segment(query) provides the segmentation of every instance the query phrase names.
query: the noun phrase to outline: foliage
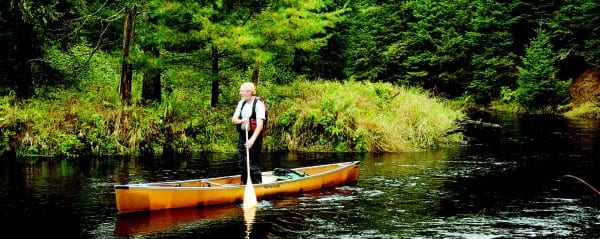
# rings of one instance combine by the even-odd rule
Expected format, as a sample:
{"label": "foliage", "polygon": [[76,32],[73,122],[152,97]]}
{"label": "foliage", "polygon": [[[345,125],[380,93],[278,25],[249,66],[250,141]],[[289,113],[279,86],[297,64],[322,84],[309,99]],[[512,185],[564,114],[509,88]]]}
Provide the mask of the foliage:
{"label": "foliage", "polygon": [[561,82],[556,77],[557,70],[554,64],[556,60],[551,47],[549,36],[543,30],[537,30],[538,35],[531,43],[527,49],[526,55],[523,59],[523,67],[519,67],[518,88],[516,89],[517,101],[526,107],[534,109],[539,109],[548,106],[555,106],[566,103],[568,98],[568,87],[571,82]]}
{"label": "foliage", "polygon": [[355,151],[385,152],[418,151],[454,142],[452,138],[443,136],[443,132],[452,128],[454,120],[461,116],[460,112],[454,111],[438,99],[428,97],[426,93],[416,89],[407,89],[396,87],[388,83],[348,82],[342,83],[298,81],[284,87],[277,87],[271,91],[279,100],[279,105],[295,105],[296,107],[278,107],[272,111],[275,117],[272,123],[275,133],[275,138],[286,139],[281,143],[287,145],[288,150],[299,151],[336,151],[340,152]]}
{"label": "foliage", "polygon": [[[73,90],[57,90],[48,95],[48,99],[32,99],[27,103],[19,103],[12,98],[4,98],[2,105],[2,132],[5,136],[1,146],[20,155],[54,155],[75,156],[84,154],[103,155],[158,154],[170,152],[184,153],[205,151],[220,152],[235,152],[237,133],[230,121],[232,108],[240,97],[230,99],[228,107],[213,108],[206,106],[206,100],[202,95],[192,94],[193,90],[183,85],[173,85],[174,89],[161,104],[120,106],[118,98],[99,95],[116,87],[108,84],[103,85],[89,84],[84,91]],[[270,151],[324,151],[346,152],[418,151],[455,142],[458,138],[445,136],[443,132],[453,127],[454,119],[462,115],[457,111],[453,110],[440,99],[430,99],[425,92],[414,89],[402,89],[389,84],[360,82],[334,83],[325,81],[317,83],[299,79],[288,85],[269,84],[259,86],[269,104],[271,122],[265,141],[265,150]],[[239,85],[232,85],[229,91],[236,92]]]}
{"label": "foliage", "polygon": [[596,103],[590,102],[581,105],[572,109],[567,112],[566,111],[563,115],[570,118],[585,118],[596,119],[600,118],[600,106]]}
{"label": "foliage", "polygon": [[19,122],[21,122],[17,113],[17,107],[15,107],[15,95],[8,95],[0,97],[0,155],[2,155],[7,151],[11,150],[11,140],[16,136],[16,132],[20,130]]}
{"label": "foliage", "polygon": [[489,106],[488,109],[502,112],[517,113],[527,113],[528,111],[524,106],[520,104],[513,101],[509,102],[497,101],[492,101]]}
{"label": "foliage", "polygon": [[[454,140],[436,135],[456,113],[438,109],[470,107],[479,103],[498,109],[535,112],[561,111],[568,106],[568,88],[570,81],[588,67],[598,65],[600,30],[598,14],[600,2],[592,0],[578,0],[535,2],[515,0],[499,2],[489,0],[459,1],[278,1],[73,1],[8,1],[0,2],[0,38],[4,43],[0,59],[1,133],[0,147],[18,151],[23,154],[76,154],[82,152],[104,154],[155,153],[167,150],[179,152],[209,150],[226,151],[235,149],[235,133],[228,124],[231,105],[238,101],[237,89],[240,83],[258,77],[259,94],[267,100],[280,126],[270,131],[264,143],[269,150],[377,151],[412,150],[432,147]],[[133,105],[126,107],[118,104],[123,8],[134,5],[140,10],[136,24],[135,44],[128,61],[134,64],[133,87]],[[139,92],[146,87],[144,74],[159,69],[161,101],[147,103]],[[385,122],[402,123],[402,132]],[[418,101],[424,109],[411,108]],[[586,106],[592,116],[595,108]],[[427,114],[442,115],[440,120]],[[402,113],[390,111],[402,107]],[[397,105],[412,105],[408,109]]]}
{"label": "foliage", "polygon": [[474,4],[473,14],[469,22],[470,29],[465,33],[465,37],[468,42],[468,49],[471,58],[468,67],[472,74],[466,73],[464,77],[470,77],[465,86],[465,94],[472,96],[477,104],[486,104],[502,95],[500,90],[504,87],[508,87],[514,84],[516,77],[513,71],[516,59],[516,53],[512,52],[514,41],[514,36],[511,30],[517,20],[516,17],[505,13],[510,12],[515,8],[514,4],[509,4],[493,1],[481,1]]}
{"label": "foliage", "polygon": [[[282,76],[278,81],[286,80],[285,72],[289,72],[294,53],[298,51],[314,52],[327,43],[328,34],[325,34],[325,29],[334,26],[342,10],[327,9],[328,3],[324,1],[282,1],[254,2],[207,2],[185,1],[170,2],[166,4],[162,1],[149,1],[144,7],[145,21],[140,21],[139,30],[139,45],[142,50],[134,59],[141,70],[146,71],[151,67],[166,69],[183,64],[195,67],[207,76],[197,79],[211,84],[211,106],[216,107],[219,99],[220,85],[230,83],[228,77],[238,71],[245,71],[250,68],[258,73],[263,66],[281,66]],[[158,55],[149,54],[150,49],[157,49]]]}
{"label": "foliage", "polygon": [[362,7],[357,3],[359,10],[350,25],[355,28],[350,32],[347,58],[350,62],[350,74],[360,80],[366,79],[389,82],[410,86],[420,86],[450,97],[459,97],[463,94],[469,94],[479,103],[485,103],[498,94],[497,89],[514,75],[511,70],[513,63],[514,55],[504,53],[512,47],[510,28],[512,23],[511,16],[505,13],[511,10],[512,5],[497,3],[490,1],[453,1],[449,2],[431,1],[414,1],[399,3],[390,1],[383,4]]}
{"label": "foliage", "polygon": [[79,0],[67,1],[50,0],[46,1],[23,1],[9,0],[1,2],[0,15],[0,28],[3,32],[0,36],[0,40],[4,42],[0,62],[0,71],[4,73],[0,75],[0,93],[7,93],[14,92],[19,98],[27,98],[42,91],[46,87],[53,87],[71,83],[52,67],[53,63],[44,57],[48,51],[55,49],[66,51],[74,44],[78,44],[82,39],[79,34],[85,31],[84,23],[93,21],[86,1]]}
{"label": "foliage", "polygon": [[[4,95],[13,93],[26,98],[31,88],[38,94],[57,86],[77,85],[77,70],[86,71],[87,59],[101,51],[119,54],[121,50],[123,8],[134,4],[140,11],[136,26],[135,45],[130,59],[139,73],[153,69],[194,68],[201,77],[189,79],[201,85],[209,85],[212,99],[220,90],[218,84],[230,84],[228,76],[252,69],[266,70],[273,76],[280,73],[272,82],[285,83],[305,74],[310,80],[321,78],[333,80],[351,79],[390,82],[398,85],[422,87],[441,96],[456,97],[471,96],[476,103],[485,104],[500,97],[502,87],[516,88],[516,68],[528,42],[542,21],[558,56],[555,63],[557,80],[565,82],[574,78],[586,68],[598,65],[599,21],[597,14],[600,4],[593,0],[574,0],[538,3],[516,0],[500,2],[488,0],[464,1],[381,1],[361,0],[348,2],[338,1],[219,1],[215,2],[179,1],[65,1],[11,1],[2,1],[0,25],[4,33],[0,37],[7,43],[1,63],[3,75],[0,79],[0,92]],[[88,46],[90,51],[71,50],[72,46]],[[68,66],[64,60],[69,57],[79,58]],[[164,81],[163,85],[170,86],[172,82]]]}
{"label": "foliage", "polygon": [[600,65],[600,58],[598,57],[600,53],[600,18],[597,16],[600,11],[600,2],[593,0],[570,0],[562,2],[560,9],[556,11],[548,25],[551,30],[549,32],[554,44],[558,46],[560,57],[560,65],[564,66],[561,71],[565,77],[571,77],[579,72],[585,71],[587,67]]}
{"label": "foliage", "polygon": [[442,95],[453,97],[471,96],[477,104],[486,104],[501,97],[500,89],[504,87],[515,88],[517,77],[516,67],[525,52],[525,45],[535,34],[540,22],[551,29],[549,33],[551,42],[555,43],[560,57],[554,64],[558,67],[557,80],[565,82],[583,72],[587,66],[594,66],[598,55],[596,49],[587,48],[597,44],[597,38],[589,38],[598,33],[595,14],[600,5],[597,1],[583,0],[576,1],[533,3],[522,1],[501,2],[485,0],[472,1],[378,1],[376,5],[370,1],[357,1],[352,3],[353,15],[348,16],[347,47],[345,54],[347,62],[347,77],[354,77],[359,80],[364,80],[392,82],[399,85],[420,86]]}

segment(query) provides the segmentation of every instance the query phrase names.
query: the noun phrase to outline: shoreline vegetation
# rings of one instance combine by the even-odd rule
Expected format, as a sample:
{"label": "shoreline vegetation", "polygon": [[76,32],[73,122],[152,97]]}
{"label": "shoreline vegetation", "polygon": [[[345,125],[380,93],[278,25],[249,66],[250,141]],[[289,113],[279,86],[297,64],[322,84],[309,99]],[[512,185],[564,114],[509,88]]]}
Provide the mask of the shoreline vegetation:
{"label": "shoreline vegetation", "polygon": [[[43,97],[20,101],[13,96],[0,97],[0,131],[3,135],[0,154],[11,153],[17,156],[59,156],[72,157],[88,155],[159,155],[165,153],[221,152],[235,152],[236,132],[230,121],[233,108],[238,99],[236,81],[223,87],[224,98],[218,107],[207,106],[209,98],[189,87],[176,88],[159,104],[134,104],[127,106],[120,105],[116,93],[109,97],[117,86],[98,81],[85,87],[81,91],[74,89],[57,90]],[[388,83],[309,81],[300,79],[289,84],[279,85],[266,82],[258,87],[258,95],[266,99],[270,118],[264,145],[264,152],[290,151],[295,152],[401,152],[420,151],[462,142],[462,135],[458,133],[449,135],[444,133],[455,128],[457,120],[464,117],[464,113],[451,101],[436,97],[420,89],[399,87]]]}
{"label": "shoreline vegetation", "polygon": [[[0,97],[0,156],[11,155],[18,157],[37,156],[61,157],[96,156],[159,155],[167,153],[188,154],[199,152],[236,152],[236,130],[230,122],[232,110],[239,98],[236,87],[242,80],[241,76],[237,81],[224,85],[220,107],[210,107],[209,96],[197,87],[183,86],[175,88],[160,103],[120,105],[117,92],[118,86],[115,82],[99,81],[71,89],[56,89],[46,92],[43,96],[21,101],[13,95]],[[464,137],[459,129],[460,121],[466,119],[466,111],[475,108],[465,99],[451,100],[436,96],[423,89],[396,86],[389,83],[315,81],[300,79],[282,86],[265,81],[258,88],[258,95],[266,99],[270,118],[263,148],[264,152],[415,152],[464,143]],[[576,108],[547,109],[530,113],[557,114],[572,118],[598,118],[598,106],[585,104]],[[487,110],[521,113],[528,112],[518,105],[494,103]]]}
{"label": "shoreline vegetation", "polygon": [[[134,74],[132,89],[132,104],[122,106],[119,96],[120,59],[100,51],[91,60],[89,66],[73,71],[66,65],[54,66],[70,79],[77,79],[61,87],[37,87],[35,97],[23,100],[10,93],[0,98],[0,156],[26,157],[31,156],[66,157],[91,156],[110,156],[180,154],[191,154],[199,152],[236,152],[237,133],[230,120],[235,105],[239,99],[238,90],[240,83],[252,78],[252,72],[229,71],[220,83],[218,105],[211,108],[211,82],[195,69],[183,67],[165,69],[162,75],[162,99],[158,102],[145,102],[141,100],[142,74]],[[343,81],[319,80],[308,80],[301,76],[278,84],[281,74],[274,66],[266,65],[261,72],[257,95],[265,98],[269,111],[269,124],[262,152],[416,152],[463,143],[464,137],[458,128],[468,111],[477,107],[469,97],[450,99],[435,94],[425,89],[406,87],[380,82],[356,81],[352,78]],[[564,106],[532,112],[518,105],[494,102],[483,110],[523,113],[561,114],[566,117],[583,118],[600,118],[599,108],[594,104],[576,107]]]}
{"label": "shoreline vegetation", "polygon": [[368,1],[269,1],[250,5],[232,1],[222,4],[192,1],[10,1],[0,8],[6,27],[2,39],[6,42],[0,79],[0,157],[45,156],[56,157],[187,154],[199,152],[236,152],[236,132],[229,118],[239,97],[237,88],[243,81],[252,81],[258,86],[258,95],[265,99],[271,113],[263,152],[413,152],[462,143],[461,123],[470,122],[465,115],[473,111],[506,112],[518,114],[552,114],[570,118],[600,118],[599,76],[598,1],[584,0],[578,5],[567,1],[541,5],[520,1],[492,4],[488,1],[390,1],[379,3]]}

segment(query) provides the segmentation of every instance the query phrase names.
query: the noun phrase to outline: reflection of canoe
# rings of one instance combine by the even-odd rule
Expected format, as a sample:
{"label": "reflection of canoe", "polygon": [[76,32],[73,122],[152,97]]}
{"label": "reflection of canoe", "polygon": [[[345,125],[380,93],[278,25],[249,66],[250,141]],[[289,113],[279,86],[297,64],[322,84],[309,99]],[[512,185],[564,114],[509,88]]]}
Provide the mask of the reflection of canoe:
{"label": "reflection of canoe", "polygon": [[206,220],[207,222],[217,220],[241,217],[240,216],[244,213],[243,209],[236,205],[225,205],[202,209],[192,208],[185,208],[169,210],[151,211],[147,212],[118,214],[115,229],[116,235],[120,237],[126,237],[138,235],[147,235],[159,233],[164,233],[171,230],[179,230],[176,228],[183,228],[187,225],[194,225]]}
{"label": "reflection of canoe", "polygon": [[[233,175],[224,177],[179,181],[137,184],[115,185],[117,210],[121,213],[191,207],[199,207],[242,202],[245,188],[240,181],[240,175]],[[278,170],[263,172],[263,183],[254,185],[257,200],[280,195],[288,195],[346,184],[354,184],[358,181],[359,161],[314,166],[297,168],[293,170],[303,175],[302,177],[287,177],[275,176]]]}

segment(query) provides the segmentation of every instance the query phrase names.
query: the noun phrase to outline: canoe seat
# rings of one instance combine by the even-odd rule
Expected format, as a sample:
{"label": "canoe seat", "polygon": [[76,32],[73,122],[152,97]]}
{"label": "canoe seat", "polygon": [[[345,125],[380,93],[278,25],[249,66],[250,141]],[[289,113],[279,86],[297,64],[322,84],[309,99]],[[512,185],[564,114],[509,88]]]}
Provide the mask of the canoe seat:
{"label": "canoe seat", "polygon": [[239,184],[222,184],[221,187],[238,187],[241,185]]}
{"label": "canoe seat", "polygon": [[262,175],[262,183],[264,184],[268,183],[272,183],[278,180],[278,177],[277,176],[269,175]]}

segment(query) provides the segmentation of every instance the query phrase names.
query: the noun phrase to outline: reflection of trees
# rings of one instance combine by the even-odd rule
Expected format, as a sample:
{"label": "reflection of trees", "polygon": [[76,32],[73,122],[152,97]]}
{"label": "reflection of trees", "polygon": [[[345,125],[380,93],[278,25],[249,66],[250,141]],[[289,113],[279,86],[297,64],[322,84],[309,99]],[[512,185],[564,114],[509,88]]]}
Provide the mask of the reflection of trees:
{"label": "reflection of trees", "polygon": [[[446,194],[443,192],[447,176],[439,174],[448,171],[448,163],[462,149],[454,146],[453,148],[443,148],[424,152],[408,153],[400,153],[370,154],[366,156],[364,163],[361,163],[361,173],[358,185],[362,188],[367,188],[372,191],[366,194],[379,195],[368,199],[378,204],[384,205],[391,210],[398,210],[402,209],[404,213],[408,213],[429,214],[438,209],[436,204],[433,209],[431,202],[435,202]],[[390,212],[368,212],[371,213],[382,213],[387,214]],[[401,215],[396,215],[399,217],[407,218]],[[372,216],[379,219],[381,216]],[[361,180],[366,178],[370,180]]]}
{"label": "reflection of trees", "polygon": [[388,175],[405,177],[410,174],[421,174],[426,172],[444,167],[449,157],[456,153],[457,148],[443,148],[440,149],[422,152],[406,153],[393,153],[371,154],[367,154],[364,159],[365,163],[361,164],[361,168],[365,168],[364,172],[361,171],[361,177],[367,177],[381,175]]}
{"label": "reflection of trees", "polygon": [[600,142],[600,121],[595,120],[581,119],[567,119],[568,131],[570,136],[575,143],[581,148],[586,149],[590,149]]}

